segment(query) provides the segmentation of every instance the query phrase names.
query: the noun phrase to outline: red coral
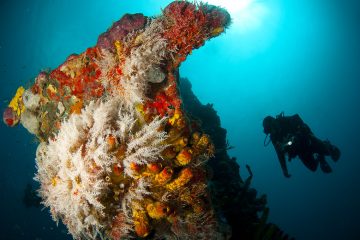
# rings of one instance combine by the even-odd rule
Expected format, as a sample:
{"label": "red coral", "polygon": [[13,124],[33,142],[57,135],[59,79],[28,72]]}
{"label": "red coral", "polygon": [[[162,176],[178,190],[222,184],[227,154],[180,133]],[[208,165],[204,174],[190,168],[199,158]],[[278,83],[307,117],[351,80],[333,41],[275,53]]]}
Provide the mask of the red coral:
{"label": "red coral", "polygon": [[152,114],[157,114],[161,116],[172,116],[174,113],[175,109],[181,108],[180,107],[181,102],[178,97],[175,91],[174,93],[173,91],[174,95],[169,95],[170,92],[165,91],[161,91],[157,93],[153,100],[149,100],[146,104],[145,102],[144,110],[149,113]]}
{"label": "red coral", "polygon": [[165,94],[164,92],[161,92],[157,94],[153,101],[150,101],[145,104],[145,110],[147,111],[156,110],[156,111],[159,115],[163,116],[167,114],[171,106],[171,102],[169,98]]}
{"label": "red coral", "polygon": [[51,78],[49,79],[54,79],[58,81],[61,86],[70,85],[71,85],[72,81],[71,82],[71,77],[65,74],[64,72],[60,71],[60,69],[62,65],[60,65],[60,66],[52,71],[49,76]]}
{"label": "red coral", "polygon": [[3,120],[6,125],[11,127],[15,126],[18,123],[19,119],[19,118],[12,108],[8,107],[7,107],[3,113]]}
{"label": "red coral", "polygon": [[197,48],[203,45],[204,41],[206,37],[205,33],[205,29],[206,21],[204,13],[201,11],[197,10],[195,5],[191,3],[182,1],[176,1],[167,6],[164,11],[164,15],[169,19],[172,24],[168,30],[164,33],[164,37],[169,41],[169,47],[173,49],[178,49],[178,53],[182,55],[186,55],[190,53],[193,48]]}
{"label": "red coral", "polygon": [[165,31],[164,36],[169,42],[169,48],[173,50],[176,49],[183,59],[184,61],[184,56],[190,53],[192,49],[196,49],[203,45],[205,40],[213,36],[212,31],[220,27],[224,28],[228,26],[230,22],[230,16],[224,9],[206,4],[201,4],[197,6],[191,3],[183,1],[175,1],[167,6],[164,11],[164,15],[169,19],[170,25],[166,32]]}
{"label": "red coral", "polygon": [[[98,80],[101,74],[101,71],[95,62],[95,59],[99,58],[99,50],[95,47],[93,48],[88,48],[83,54],[79,55],[71,55],[66,61],[66,62],[50,73],[49,77],[53,80],[58,82],[58,87],[56,96],[51,92],[48,93],[49,97],[54,100],[59,100],[58,95],[64,97],[65,92],[64,88],[67,87],[71,90],[71,94],[79,98],[91,99],[100,97],[103,95],[104,89],[102,85]],[[74,69],[79,73],[73,77],[60,70],[64,66],[70,61],[74,61],[78,59],[82,59],[82,64],[78,69]]]}
{"label": "red coral", "polygon": [[231,21],[231,19],[230,14],[224,9],[211,5],[207,4],[204,4],[200,5],[199,9],[205,13],[207,20],[207,22],[210,27],[210,29],[213,29],[221,27],[227,28]]}
{"label": "red coral", "polygon": [[116,240],[121,239],[124,237],[126,229],[126,216],[122,213],[118,213],[112,222],[110,235],[112,239]]}

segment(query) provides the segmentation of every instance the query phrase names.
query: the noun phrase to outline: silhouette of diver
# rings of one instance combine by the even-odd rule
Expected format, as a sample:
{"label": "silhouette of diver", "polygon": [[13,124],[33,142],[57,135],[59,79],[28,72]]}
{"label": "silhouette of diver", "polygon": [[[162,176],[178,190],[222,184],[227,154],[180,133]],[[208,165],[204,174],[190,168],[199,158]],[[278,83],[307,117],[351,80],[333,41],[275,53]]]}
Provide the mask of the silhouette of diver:
{"label": "silhouette of diver", "polygon": [[[291,116],[284,116],[283,112],[275,117],[269,116],[265,117],[263,121],[264,133],[268,136],[270,133],[270,139],[275,149],[284,175],[288,177],[292,176],[288,172],[285,156],[288,155],[288,161],[298,156],[305,166],[312,171],[316,170],[319,164],[321,169],[324,173],[332,172],[330,165],[325,160],[325,156],[330,156],[336,162],[340,157],[340,150],[335,146],[331,144],[329,140],[322,141],[315,136],[307,124],[305,124],[298,114]],[[268,146],[269,142],[266,145],[265,141],[263,145]]]}
{"label": "silhouette of diver", "polygon": [[39,206],[40,208],[41,199],[37,194],[36,190],[34,190],[32,185],[29,183],[28,183],[25,188],[23,198],[22,200],[24,204],[27,208],[34,207],[38,208]]}

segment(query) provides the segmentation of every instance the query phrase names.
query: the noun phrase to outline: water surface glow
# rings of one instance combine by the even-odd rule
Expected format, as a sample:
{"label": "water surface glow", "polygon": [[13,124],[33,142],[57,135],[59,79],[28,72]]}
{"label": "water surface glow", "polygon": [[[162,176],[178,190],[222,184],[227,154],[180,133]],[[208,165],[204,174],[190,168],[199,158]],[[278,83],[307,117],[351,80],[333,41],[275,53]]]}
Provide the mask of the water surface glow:
{"label": "water surface glow", "polygon": [[265,2],[256,0],[237,0],[233,1],[225,0],[209,0],[207,3],[220,6],[226,8],[232,16],[233,23],[237,29],[239,31],[243,33],[249,31],[258,29],[262,26],[265,19],[268,15],[271,10],[266,4]]}

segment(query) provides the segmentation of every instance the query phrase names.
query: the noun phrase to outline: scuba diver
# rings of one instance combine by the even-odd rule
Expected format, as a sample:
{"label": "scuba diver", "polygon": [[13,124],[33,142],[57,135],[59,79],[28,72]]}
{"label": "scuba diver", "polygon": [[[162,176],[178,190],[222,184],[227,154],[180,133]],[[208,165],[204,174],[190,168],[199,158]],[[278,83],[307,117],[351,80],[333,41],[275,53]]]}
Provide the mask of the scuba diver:
{"label": "scuba diver", "polygon": [[288,155],[288,161],[298,156],[305,166],[312,171],[316,170],[319,164],[321,169],[324,173],[328,173],[332,172],[330,165],[325,160],[325,156],[330,156],[336,162],[340,157],[340,150],[335,146],[331,144],[329,140],[322,141],[315,136],[307,124],[305,124],[298,114],[291,116],[284,116],[283,112],[275,117],[269,116],[264,118],[263,123],[264,133],[267,135],[263,144],[266,146],[271,142],[266,143],[266,139],[270,134],[270,139],[275,149],[284,175],[288,177],[292,176],[288,172],[285,156]]}

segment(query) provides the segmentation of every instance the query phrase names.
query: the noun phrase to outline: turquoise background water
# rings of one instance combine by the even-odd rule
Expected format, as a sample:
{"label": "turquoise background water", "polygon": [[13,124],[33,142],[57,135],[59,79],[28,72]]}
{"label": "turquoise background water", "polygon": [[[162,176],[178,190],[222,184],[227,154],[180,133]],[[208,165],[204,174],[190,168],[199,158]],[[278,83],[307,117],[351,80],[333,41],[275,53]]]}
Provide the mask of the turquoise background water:
{"label": "turquoise background water", "polygon": [[[237,158],[243,176],[246,177],[245,164],[250,164],[254,174],[253,186],[261,193],[267,194],[270,208],[270,220],[283,228],[286,232],[300,240],[323,239],[360,239],[359,225],[360,143],[360,82],[360,7],[356,0],[337,1],[333,0],[259,0],[253,4],[264,12],[252,9],[250,18],[241,18],[244,22],[235,21],[225,34],[209,42],[202,48],[194,52],[180,68],[181,75],[190,79],[195,93],[203,103],[213,103],[221,118],[222,124],[228,131],[229,143],[236,147],[228,153]],[[125,13],[141,12],[148,16],[157,14],[171,1],[159,0],[138,0],[134,1],[114,0],[95,1],[45,0],[1,0],[0,5],[0,108],[5,108],[19,85],[27,86],[40,70],[49,67],[53,68],[62,63],[70,53],[78,53],[95,44],[98,36]],[[21,200],[26,183],[31,182],[35,170],[34,163],[36,144],[34,138],[21,127],[11,129],[0,123],[1,142],[0,189],[0,239],[69,239],[61,225],[59,230],[49,217],[48,210],[28,209],[23,206]],[[319,171],[314,173],[307,170],[298,159],[288,164],[291,179],[284,178],[272,146],[265,148],[263,144],[262,119],[267,115],[276,115],[282,111],[289,115],[298,112],[319,138],[330,140],[342,150],[342,156],[338,163],[329,162],[333,168],[333,174],[326,175]]]}

